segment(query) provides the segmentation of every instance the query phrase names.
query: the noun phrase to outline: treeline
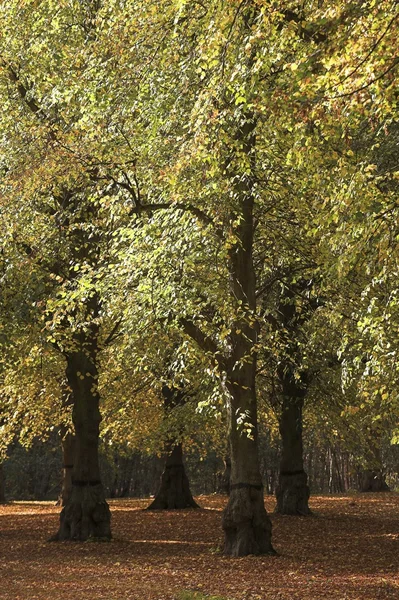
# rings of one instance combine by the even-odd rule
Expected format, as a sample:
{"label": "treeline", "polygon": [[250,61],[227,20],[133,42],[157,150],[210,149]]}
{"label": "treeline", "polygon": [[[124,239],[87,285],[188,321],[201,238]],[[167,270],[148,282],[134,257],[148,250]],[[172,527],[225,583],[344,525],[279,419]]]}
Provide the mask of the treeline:
{"label": "treeline", "polygon": [[[389,446],[384,449],[382,463],[384,468],[380,478],[373,476],[370,482],[368,470],[361,466],[348,451],[342,452],[339,447],[320,446],[316,445],[304,448],[304,463],[308,478],[310,490],[313,494],[344,493],[350,492],[398,490],[399,486],[398,465],[399,456],[397,447]],[[42,500],[59,502],[62,488],[62,454],[58,435],[51,440],[34,443],[32,447],[26,449],[18,445],[9,448],[8,457],[3,464],[0,479],[1,501],[22,500]],[[163,467],[163,457],[143,455],[138,452],[120,454],[100,446],[100,462],[103,484],[107,498],[148,498],[156,495]],[[197,495],[218,493],[223,495],[227,492],[224,477],[225,466],[222,458],[210,449],[204,457],[195,452],[187,454],[185,461],[188,476],[193,494]],[[280,444],[270,446],[267,437],[260,436],[260,467],[265,494],[274,495],[278,486],[279,472]]]}

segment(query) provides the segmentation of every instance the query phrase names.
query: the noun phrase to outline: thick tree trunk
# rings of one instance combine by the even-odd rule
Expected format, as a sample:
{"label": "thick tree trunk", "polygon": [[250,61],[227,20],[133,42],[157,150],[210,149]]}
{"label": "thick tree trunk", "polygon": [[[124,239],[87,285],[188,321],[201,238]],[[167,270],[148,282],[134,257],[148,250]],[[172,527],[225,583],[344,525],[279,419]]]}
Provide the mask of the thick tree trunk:
{"label": "thick tree trunk", "polygon": [[226,455],[224,459],[224,471],[218,474],[218,493],[229,495],[230,493],[231,466],[231,459],[229,455]]}
{"label": "thick tree trunk", "polygon": [[75,454],[75,437],[73,433],[67,431],[62,438],[61,442],[62,448],[63,463],[62,486],[60,495],[57,502],[57,505],[62,506],[66,505],[72,491],[72,477]]}
{"label": "thick tree trunk", "polygon": [[275,511],[280,514],[305,516],[311,514],[308,503],[310,493],[307,481],[307,475],[304,469],[304,458],[302,432],[302,411],[309,384],[309,371],[299,369],[302,362],[302,353],[298,340],[302,334],[302,326],[313,313],[314,307],[309,301],[300,311],[296,305],[297,297],[301,297],[305,290],[309,290],[310,282],[304,279],[283,287],[278,304],[277,321],[280,326],[280,337],[282,342],[281,355],[278,365],[277,374],[281,395],[281,412],[279,420],[279,427],[282,443],[279,479],[276,491],[277,505]]}
{"label": "thick tree trunk", "polygon": [[[229,426],[229,438],[231,462],[230,496],[223,515],[222,523],[225,535],[224,552],[228,556],[274,553],[271,541],[271,523],[264,505],[264,495],[259,463],[258,448],[257,402],[255,381],[257,358],[256,343],[258,343],[259,325],[257,321],[256,280],[253,258],[254,227],[254,185],[256,134],[256,119],[252,111],[241,113],[235,134],[235,152],[227,166],[227,172],[231,179],[230,183],[239,220],[234,226],[233,235],[237,241],[229,252],[230,295],[237,308],[236,317],[229,336],[229,356],[225,363]],[[238,176],[235,161],[241,152],[248,162],[247,169]],[[254,13],[250,7],[243,16],[244,27],[249,31]],[[252,59],[248,60],[248,73],[251,69]]]}
{"label": "thick tree trunk", "polygon": [[305,516],[311,514],[308,503],[310,493],[307,483],[307,475],[304,469],[303,455],[302,422],[303,396],[284,395],[279,425],[282,442],[282,452],[280,464],[279,482],[276,491],[276,497],[277,501],[276,512],[280,514]]}
{"label": "thick tree trunk", "polygon": [[274,553],[271,541],[271,522],[267,514],[264,504],[264,497],[259,465],[257,437],[257,419],[255,389],[253,376],[250,386],[243,385],[242,376],[249,373],[248,364],[240,369],[240,385],[229,385],[230,397],[230,414],[231,480],[229,500],[224,512],[222,523],[225,535],[224,554],[231,556],[241,556]]}
{"label": "thick tree trunk", "polygon": [[72,473],[72,490],[67,502],[61,513],[59,530],[54,539],[62,541],[66,540],[111,539],[110,518],[110,511],[106,501],[100,476],[98,455],[99,427],[101,419],[99,408],[99,397],[97,389],[98,374],[95,360],[96,354],[89,350],[72,352],[67,357],[67,379],[74,398],[73,419],[76,437],[75,444],[75,456]]}
{"label": "thick tree trunk", "polygon": [[164,470],[161,477],[161,481],[159,489],[152,503],[148,506],[148,510],[162,509],[167,510],[175,509],[198,508],[198,504],[194,500],[190,490],[189,481],[185,471],[183,460],[183,455],[182,444],[179,443],[172,446],[171,450],[167,457]]}
{"label": "thick tree trunk", "polygon": [[3,465],[4,464],[0,463],[0,504],[4,503],[6,502],[5,489],[5,479],[4,474]]}
{"label": "thick tree trunk", "polygon": [[[265,509],[258,453],[257,406],[255,381],[259,328],[256,297],[256,280],[253,257],[253,248],[255,228],[254,206],[257,195],[256,150],[256,135],[257,117],[252,109],[237,105],[236,96],[225,89],[226,104],[225,129],[226,135],[220,147],[220,168],[227,185],[226,197],[231,205],[227,220],[231,228],[226,233],[227,266],[229,273],[229,285],[226,315],[230,334],[221,337],[220,344],[193,323],[185,323],[186,330],[207,352],[211,352],[225,376],[226,397],[228,410],[231,465],[230,497],[223,515],[222,524],[225,536],[224,553],[229,556],[274,553],[271,541],[271,522]],[[243,7],[236,27],[241,26],[243,38],[251,34],[253,25],[259,13],[257,4],[251,2]],[[252,94],[253,67],[256,59],[256,49],[254,44],[241,73],[243,85],[248,87],[247,102]]]}
{"label": "thick tree trunk", "polygon": [[[167,510],[174,509],[198,508],[197,504],[194,500],[191,493],[189,482],[185,469],[183,459],[183,448],[182,443],[177,443],[172,438],[166,445],[166,458],[165,467],[161,477],[160,486],[152,503],[149,505],[148,509],[163,509]],[[182,390],[172,385],[163,385],[162,390],[164,405],[165,416],[177,406],[183,406],[186,401],[186,396]]]}
{"label": "thick tree trunk", "polygon": [[[58,506],[65,506],[72,490],[72,477],[75,454],[75,436],[63,422],[60,427],[60,431],[62,454],[63,459],[62,478],[62,482],[61,491],[57,503]],[[62,407],[66,410],[72,408],[74,402],[73,395],[66,379],[64,379],[61,384],[62,388]]]}
{"label": "thick tree trunk", "polygon": [[382,470],[366,470],[361,474],[360,492],[389,492],[390,489],[385,480]]}
{"label": "thick tree trunk", "polygon": [[[364,470],[361,474],[360,481],[360,492],[388,492],[390,490],[386,482],[383,467],[383,462],[380,449],[375,439],[370,441],[369,446],[369,464],[369,468]],[[377,438],[377,434],[373,435]]]}

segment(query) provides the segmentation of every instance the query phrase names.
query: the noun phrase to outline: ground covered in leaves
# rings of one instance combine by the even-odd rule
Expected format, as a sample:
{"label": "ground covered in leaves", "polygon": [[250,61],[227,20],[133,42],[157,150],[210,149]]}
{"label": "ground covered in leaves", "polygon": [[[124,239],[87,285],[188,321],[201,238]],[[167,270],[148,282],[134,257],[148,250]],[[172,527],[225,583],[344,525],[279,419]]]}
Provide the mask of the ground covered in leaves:
{"label": "ground covered in leaves", "polygon": [[[0,506],[0,600],[165,600],[173,600],[187,596],[184,591],[200,592],[232,600],[366,600],[399,598],[399,494],[361,494],[350,496],[315,497],[310,501],[315,517],[303,518],[272,516],[274,544],[279,555],[236,559],[224,557],[219,550],[222,539],[220,526],[221,514],[226,499],[220,496],[209,496],[196,498],[203,509],[182,511],[143,511],[147,501],[125,500],[111,502],[114,540],[109,543],[50,543],[46,541],[57,528],[59,508],[49,503],[16,503]],[[265,498],[270,513],[274,508],[274,498]]]}

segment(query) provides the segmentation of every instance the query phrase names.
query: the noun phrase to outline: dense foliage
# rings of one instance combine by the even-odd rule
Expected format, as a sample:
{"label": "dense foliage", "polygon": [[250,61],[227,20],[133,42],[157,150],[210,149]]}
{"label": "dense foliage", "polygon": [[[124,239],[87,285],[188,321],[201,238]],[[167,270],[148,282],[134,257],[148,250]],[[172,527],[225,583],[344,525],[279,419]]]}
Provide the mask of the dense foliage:
{"label": "dense foliage", "polygon": [[[205,455],[209,446],[224,456],[228,431],[233,459],[234,486],[260,486],[257,441],[258,419],[272,438],[283,426],[289,398],[296,398],[297,422],[305,410],[305,429],[319,450],[326,439],[351,455],[359,468],[381,471],[388,446],[399,442],[398,360],[399,302],[398,273],[398,122],[397,59],[398,2],[307,0],[301,3],[260,0],[165,1],[123,0],[10,0],[0,3],[0,95],[2,103],[0,149],[1,288],[0,315],[1,372],[0,459],[16,439],[27,446],[60,430],[61,435],[83,426],[95,413],[92,437],[100,424],[104,444],[124,452],[159,453],[170,438]],[[185,404],[165,411],[161,390],[166,385],[185,391]],[[240,464],[242,456],[254,466],[251,474]]]}

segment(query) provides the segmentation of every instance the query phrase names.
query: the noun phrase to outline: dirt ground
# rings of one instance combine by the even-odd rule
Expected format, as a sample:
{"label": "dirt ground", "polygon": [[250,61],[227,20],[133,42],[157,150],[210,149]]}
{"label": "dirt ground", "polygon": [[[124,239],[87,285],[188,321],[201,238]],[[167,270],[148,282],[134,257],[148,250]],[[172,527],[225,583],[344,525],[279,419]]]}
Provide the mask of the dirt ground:
{"label": "dirt ground", "polygon": [[[113,541],[109,543],[50,543],[46,541],[57,528],[59,508],[49,503],[21,502],[0,506],[0,600],[175,600],[184,589],[222,596],[231,600],[350,600],[399,599],[399,493],[313,497],[310,504],[316,516],[304,518],[272,516],[274,545],[279,555],[236,559],[224,557],[219,548],[222,541],[221,514],[226,498],[219,496],[204,496],[196,498],[202,510],[170,511],[142,511],[149,501],[137,500],[111,500]],[[274,498],[266,497],[268,511],[274,510]]]}

